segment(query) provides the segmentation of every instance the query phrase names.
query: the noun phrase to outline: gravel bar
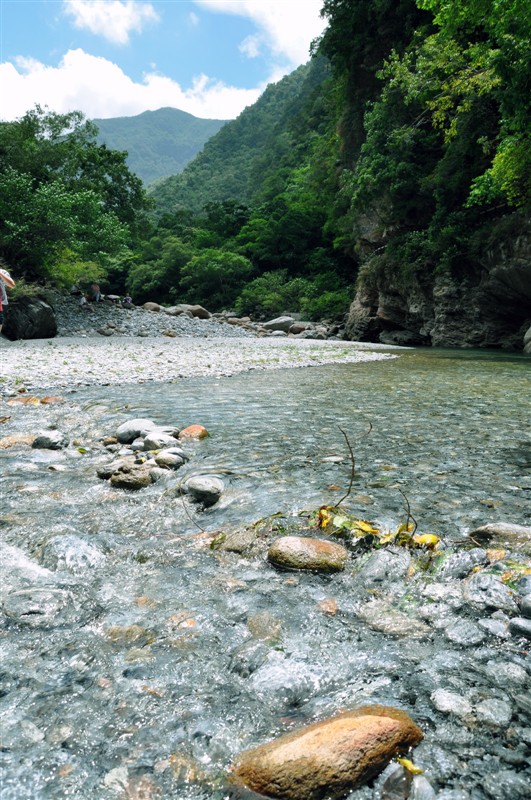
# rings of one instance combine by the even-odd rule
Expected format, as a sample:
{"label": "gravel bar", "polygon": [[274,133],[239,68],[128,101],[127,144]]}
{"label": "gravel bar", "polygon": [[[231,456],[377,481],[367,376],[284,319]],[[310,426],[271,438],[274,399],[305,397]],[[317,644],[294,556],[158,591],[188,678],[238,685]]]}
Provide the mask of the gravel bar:
{"label": "gravel bar", "polygon": [[342,363],[349,364],[393,358],[389,346],[334,340],[300,340],[273,338],[205,338],[125,337],[115,338],[91,337],[59,337],[49,340],[21,340],[12,342],[0,337],[0,394],[11,395],[23,389],[27,390],[55,388],[65,390],[86,386],[156,382],[170,382],[179,379],[204,376],[221,377],[252,370],[268,370]]}

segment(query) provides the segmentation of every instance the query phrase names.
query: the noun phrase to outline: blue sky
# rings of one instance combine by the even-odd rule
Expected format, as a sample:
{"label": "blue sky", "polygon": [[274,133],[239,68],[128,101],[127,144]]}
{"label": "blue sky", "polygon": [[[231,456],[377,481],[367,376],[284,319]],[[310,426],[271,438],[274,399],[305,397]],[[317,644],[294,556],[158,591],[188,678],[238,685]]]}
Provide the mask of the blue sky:
{"label": "blue sky", "polygon": [[322,32],[326,22],[319,17],[322,0],[169,0],[146,2],[142,0],[0,0],[0,120],[17,119],[37,103],[59,112],[81,109],[89,118],[127,116],[171,105],[199,117],[225,119],[233,118],[256,100],[265,87],[308,60],[310,41]]}

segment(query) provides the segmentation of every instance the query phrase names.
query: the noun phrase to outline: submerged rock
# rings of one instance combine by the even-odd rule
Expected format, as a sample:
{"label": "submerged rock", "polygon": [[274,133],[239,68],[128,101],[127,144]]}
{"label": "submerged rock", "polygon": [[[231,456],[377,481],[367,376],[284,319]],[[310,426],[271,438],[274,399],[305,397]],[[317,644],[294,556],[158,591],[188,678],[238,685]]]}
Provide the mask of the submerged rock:
{"label": "submerged rock", "polygon": [[67,435],[60,431],[56,430],[52,430],[43,432],[36,436],[32,443],[32,447],[36,449],[45,449],[58,450],[66,448],[68,446],[69,442]]}
{"label": "submerged rock", "polygon": [[415,619],[403,612],[394,608],[384,600],[375,599],[365,604],[358,609],[357,616],[373,629],[386,634],[414,638],[424,638],[430,634],[431,628],[423,622]]}
{"label": "submerged rock", "polygon": [[514,547],[522,546],[525,551],[531,551],[531,527],[505,522],[497,522],[487,524],[471,530],[468,534],[470,538],[480,542],[495,542],[501,545],[508,545]]}
{"label": "submerged rock", "polygon": [[268,551],[268,560],[276,566],[289,569],[314,570],[324,572],[334,572],[343,570],[348,558],[348,551],[341,545],[321,539],[292,536],[285,536],[275,541]]}
{"label": "submerged rock", "polygon": [[362,707],[307,726],[240,755],[232,769],[233,782],[241,783],[260,794],[285,800],[318,800],[323,797],[338,798],[380,773],[393,756],[418,744],[423,736],[422,731],[405,712],[398,709],[378,705]]}
{"label": "submerged rock", "polygon": [[219,500],[224,490],[224,483],[219,478],[211,476],[196,476],[188,479],[185,483],[183,487],[184,492],[190,495],[194,501],[205,507],[211,507]]}

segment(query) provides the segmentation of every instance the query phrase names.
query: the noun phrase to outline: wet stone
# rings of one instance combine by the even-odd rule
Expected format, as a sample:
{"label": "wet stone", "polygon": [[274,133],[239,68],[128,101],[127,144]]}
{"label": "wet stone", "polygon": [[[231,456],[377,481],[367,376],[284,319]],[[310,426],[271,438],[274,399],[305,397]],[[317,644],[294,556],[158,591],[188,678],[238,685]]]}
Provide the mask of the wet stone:
{"label": "wet stone", "polygon": [[411,555],[403,548],[388,547],[374,552],[361,568],[356,577],[357,581],[366,586],[372,586],[392,580],[397,580],[405,576],[409,568],[411,561]]}
{"label": "wet stone", "polygon": [[475,548],[468,551],[463,551],[449,554],[443,562],[440,573],[444,577],[455,579],[460,579],[466,577],[477,566],[484,566],[487,562],[487,552],[482,548]]}
{"label": "wet stone", "polygon": [[255,639],[251,639],[239,646],[233,652],[229,664],[229,670],[239,675],[243,678],[247,678],[268,660],[269,648],[262,642]]}
{"label": "wet stone", "polygon": [[168,450],[164,450],[155,456],[155,461],[159,466],[171,469],[177,469],[185,463],[185,458],[179,453],[175,452],[171,452]]}
{"label": "wet stone", "polygon": [[170,447],[176,443],[176,439],[169,433],[164,430],[157,428],[149,431],[144,438],[144,451],[158,450]]}
{"label": "wet stone", "polygon": [[468,620],[458,619],[445,628],[445,633],[448,639],[454,643],[463,646],[472,646],[481,643],[485,638],[485,633],[474,623]]}
{"label": "wet stone", "polygon": [[185,492],[190,495],[193,500],[204,507],[210,507],[216,504],[219,500],[225,488],[222,480],[216,477],[210,476],[196,476],[188,479],[183,486]]}
{"label": "wet stone", "polygon": [[70,590],[43,587],[10,592],[6,595],[3,605],[3,611],[8,617],[19,624],[34,628],[41,628],[52,627],[65,624],[82,623],[94,616],[96,609],[95,605],[85,596],[76,597]]}
{"label": "wet stone", "polygon": [[444,713],[451,713],[457,716],[464,716],[472,712],[472,706],[470,702],[460,694],[444,689],[438,689],[431,694],[431,700],[436,709]]}
{"label": "wet stone", "polygon": [[112,487],[133,490],[138,490],[149,486],[152,482],[150,474],[150,467],[147,465],[140,465],[128,464],[112,474],[110,479]]}
{"label": "wet stone", "polygon": [[466,581],[463,590],[463,595],[466,601],[475,607],[482,609],[486,608],[499,609],[514,613],[519,609],[514,598],[514,592],[502,582],[500,578],[495,575],[479,572]]}
{"label": "wet stone", "polygon": [[411,789],[408,800],[436,800],[437,794],[429,781],[424,775],[415,775],[413,778]]}
{"label": "wet stone", "polygon": [[508,622],[501,620],[489,618],[491,619],[483,619],[478,621],[478,626],[484,630],[490,635],[492,635],[502,639],[507,639],[510,635]]}
{"label": "wet stone", "polygon": [[341,545],[321,539],[292,536],[286,536],[276,540],[268,551],[268,560],[276,566],[289,569],[314,570],[324,572],[335,572],[343,570],[348,558],[348,551]]}
{"label": "wet stone", "polygon": [[400,636],[414,638],[424,638],[431,634],[431,628],[420,620],[416,620],[408,614],[394,608],[385,601],[376,599],[365,604],[358,609],[357,616],[373,629],[389,635]]}
{"label": "wet stone", "polygon": [[510,620],[509,627],[510,631],[513,635],[517,636],[521,636],[531,640],[531,619],[522,617],[520,618],[514,618]]}
{"label": "wet stone", "polygon": [[497,727],[506,728],[510,723],[512,716],[512,708],[510,703],[501,700],[493,699],[482,701],[477,705],[475,710],[478,721]]}
{"label": "wet stone", "polygon": [[526,595],[520,603],[520,613],[522,617],[530,619],[531,617],[531,595]]}
{"label": "wet stone", "polygon": [[43,566],[53,570],[66,570],[74,574],[83,574],[89,569],[100,566],[105,562],[105,555],[99,550],[74,534],[54,537],[48,541],[42,550],[40,560]]}
{"label": "wet stone", "polygon": [[526,670],[518,664],[502,660],[498,661],[488,661],[484,668],[484,672],[493,682],[496,685],[503,689],[507,688],[507,686],[521,686],[527,684],[528,676]]}
{"label": "wet stone", "polygon": [[148,431],[156,427],[156,425],[151,419],[137,418],[138,419],[129,420],[125,422],[116,429],[116,437],[120,443],[131,443],[140,436],[144,437]]}
{"label": "wet stone", "polygon": [[410,790],[412,782],[412,776],[410,772],[406,770],[398,763],[392,762],[384,770],[375,783],[375,788],[379,791],[381,800],[406,800],[410,795]]}
{"label": "wet stone", "polygon": [[240,755],[232,771],[234,783],[240,782],[259,794],[276,797],[280,800],[317,800],[322,797],[341,798],[351,789],[379,773],[397,751],[404,751],[421,741],[422,732],[403,711],[378,705],[360,708],[302,728]]}
{"label": "wet stone", "polygon": [[493,798],[493,800],[528,800],[529,796],[529,777],[509,770],[499,770],[492,774],[486,776],[482,783],[483,787],[489,798]]}
{"label": "wet stone", "polygon": [[38,434],[32,442],[32,447],[35,449],[43,449],[58,450],[66,448],[69,443],[69,439],[67,435],[58,430],[51,430]]}

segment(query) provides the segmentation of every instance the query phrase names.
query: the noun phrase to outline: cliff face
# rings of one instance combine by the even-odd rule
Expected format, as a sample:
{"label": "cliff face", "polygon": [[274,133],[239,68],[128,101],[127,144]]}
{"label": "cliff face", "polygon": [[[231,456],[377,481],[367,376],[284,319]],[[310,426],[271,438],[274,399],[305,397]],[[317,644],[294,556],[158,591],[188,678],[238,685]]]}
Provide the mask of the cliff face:
{"label": "cliff face", "polygon": [[348,339],[406,345],[429,345],[439,347],[460,347],[499,348],[518,351],[524,349],[524,337],[531,325],[531,227],[529,219],[518,225],[519,234],[509,237],[500,235],[491,246],[486,246],[480,258],[474,275],[459,279],[446,274],[423,274],[405,281],[394,274],[392,264],[379,271],[361,270],[357,292],[349,312],[346,333]]}

